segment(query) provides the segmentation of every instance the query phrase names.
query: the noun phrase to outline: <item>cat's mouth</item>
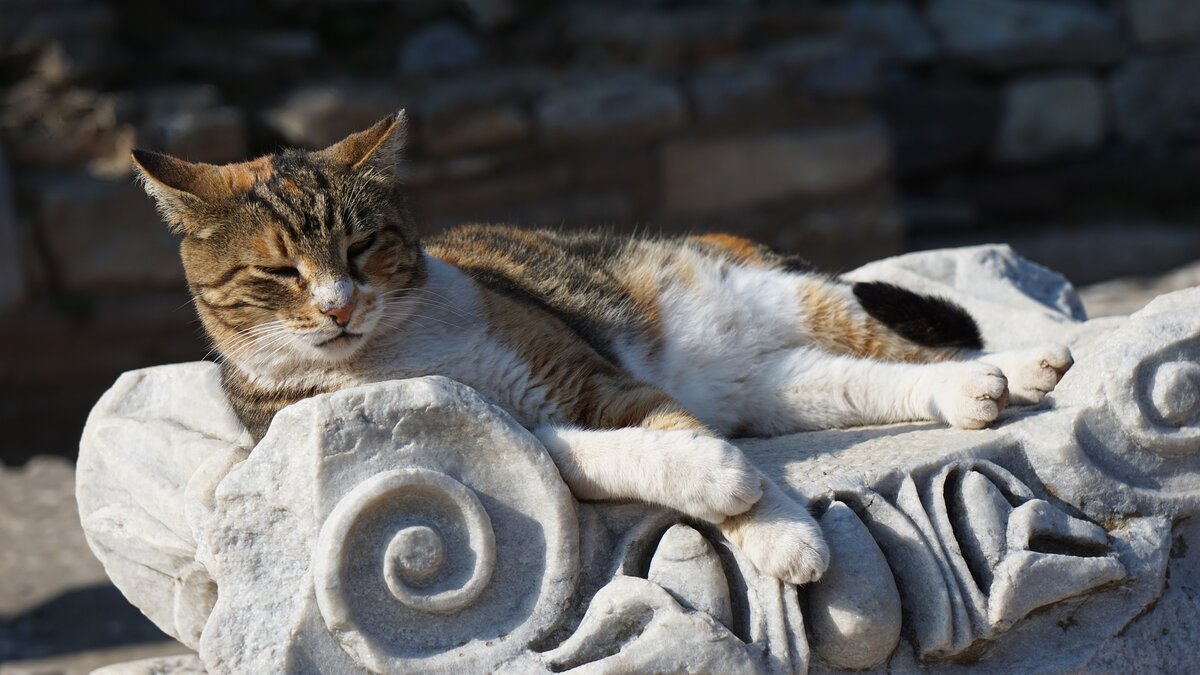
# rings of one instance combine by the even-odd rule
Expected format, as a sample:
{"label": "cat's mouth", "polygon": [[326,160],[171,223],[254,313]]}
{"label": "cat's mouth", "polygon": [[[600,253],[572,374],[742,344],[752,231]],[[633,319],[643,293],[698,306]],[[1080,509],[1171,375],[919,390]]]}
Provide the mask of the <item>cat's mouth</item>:
{"label": "cat's mouth", "polygon": [[352,333],[348,331],[342,331],[340,334],[317,344],[316,347],[321,348],[339,348],[353,343],[362,338],[364,335],[357,333]]}

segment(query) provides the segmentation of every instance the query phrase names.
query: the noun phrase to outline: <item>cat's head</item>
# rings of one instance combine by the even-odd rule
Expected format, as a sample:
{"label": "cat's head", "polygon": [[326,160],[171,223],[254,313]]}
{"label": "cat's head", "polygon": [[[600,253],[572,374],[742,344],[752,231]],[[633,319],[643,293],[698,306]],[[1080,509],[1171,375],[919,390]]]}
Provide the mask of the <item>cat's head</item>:
{"label": "cat's head", "polygon": [[374,331],[384,327],[389,305],[425,280],[416,230],[397,187],[397,172],[405,135],[405,117],[402,111],[323,150],[311,152],[290,150],[242,163],[223,165],[192,163],[166,155],[138,150],[133,155],[142,183],[173,230],[184,234],[181,252],[187,280],[199,314],[216,347],[226,359],[251,367],[298,362],[339,362],[350,358]]}

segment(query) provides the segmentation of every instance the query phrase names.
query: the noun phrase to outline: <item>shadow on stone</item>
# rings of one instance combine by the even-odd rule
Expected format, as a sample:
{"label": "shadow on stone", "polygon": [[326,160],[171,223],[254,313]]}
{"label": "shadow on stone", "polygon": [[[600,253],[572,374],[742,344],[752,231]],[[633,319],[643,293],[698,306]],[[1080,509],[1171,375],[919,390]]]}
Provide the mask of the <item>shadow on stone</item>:
{"label": "shadow on stone", "polygon": [[124,598],[114,586],[98,585],[68,591],[24,613],[0,622],[0,663],[45,657],[82,651],[171,640]]}

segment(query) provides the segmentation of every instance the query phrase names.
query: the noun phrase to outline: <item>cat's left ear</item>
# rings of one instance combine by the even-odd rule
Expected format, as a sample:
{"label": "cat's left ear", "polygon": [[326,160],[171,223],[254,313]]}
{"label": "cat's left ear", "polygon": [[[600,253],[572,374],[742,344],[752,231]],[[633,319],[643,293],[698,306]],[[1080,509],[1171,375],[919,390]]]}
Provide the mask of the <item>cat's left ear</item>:
{"label": "cat's left ear", "polygon": [[373,169],[391,177],[398,176],[399,166],[407,137],[407,116],[403,109],[382,119],[368,129],[351,135],[318,153],[321,157],[337,165],[346,167],[358,172]]}

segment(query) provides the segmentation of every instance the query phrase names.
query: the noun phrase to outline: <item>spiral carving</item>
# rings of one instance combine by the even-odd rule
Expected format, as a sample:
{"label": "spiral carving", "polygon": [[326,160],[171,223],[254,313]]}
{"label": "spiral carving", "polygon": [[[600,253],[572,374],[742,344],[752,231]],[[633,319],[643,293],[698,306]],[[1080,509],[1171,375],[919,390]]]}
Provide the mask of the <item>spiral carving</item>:
{"label": "spiral carving", "polygon": [[1193,340],[1184,340],[1153,351],[1131,348],[1109,355],[1112,378],[1106,381],[1106,393],[1110,405],[1115,412],[1126,434],[1144,450],[1166,458],[1194,455],[1200,452],[1200,365],[1200,344]]}
{"label": "spiral carving", "polygon": [[[579,575],[579,534],[573,500],[548,455],[532,435],[463,385],[441,378],[423,378],[374,384],[309,399],[281,411],[270,431],[229,480],[211,536],[223,552],[220,597],[213,612],[222,626],[238,625],[243,634],[236,644],[218,638],[219,629],[211,630],[206,654],[226,672],[261,672],[316,669],[343,672],[488,672],[520,656],[560,624]],[[246,625],[228,618],[256,612],[272,617]]]}
{"label": "spiral carving", "polygon": [[428,469],[411,468],[384,472],[360,484],[337,504],[321,531],[313,566],[319,605],[329,621],[346,624],[352,620],[352,599],[346,596],[350,585],[343,583],[349,562],[344,550],[356,548],[355,540],[362,539],[374,546],[385,542],[379,573],[393,597],[407,607],[423,612],[448,613],[468,607],[486,588],[495,566],[495,540],[490,519],[474,493],[451,477]]}
{"label": "spiral carving", "polygon": [[1178,428],[1193,425],[1200,410],[1200,364],[1189,361],[1173,361],[1159,365],[1149,379],[1147,400],[1163,425]]}

